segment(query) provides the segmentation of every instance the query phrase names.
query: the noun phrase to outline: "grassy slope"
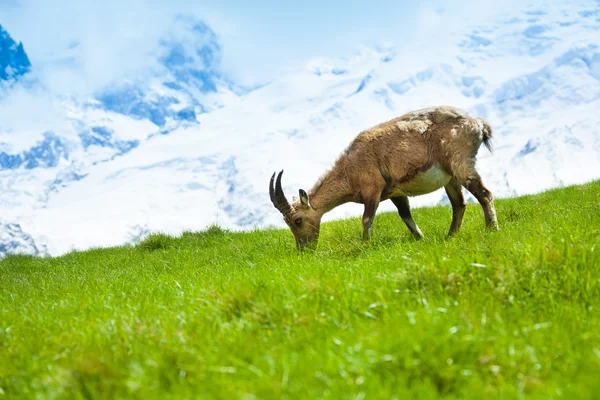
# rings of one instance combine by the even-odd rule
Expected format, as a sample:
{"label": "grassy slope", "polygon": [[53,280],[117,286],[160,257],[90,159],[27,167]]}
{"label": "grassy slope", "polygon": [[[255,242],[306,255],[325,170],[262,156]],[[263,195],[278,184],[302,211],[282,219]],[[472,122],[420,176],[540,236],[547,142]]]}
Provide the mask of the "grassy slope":
{"label": "grassy slope", "polygon": [[600,181],[528,197],[496,201],[501,232],[485,233],[480,205],[469,205],[462,232],[450,240],[443,239],[450,222],[450,207],[416,209],[413,214],[427,238],[417,243],[395,213],[377,215],[372,244],[362,244],[359,218],[325,224],[317,253],[296,253],[291,235],[286,229],[227,234],[217,228],[176,238],[154,235],[138,246],[74,253],[58,258],[9,257],[0,262],[0,397],[78,398],[352,398],[425,398],[438,396],[476,398],[501,396],[587,398],[600,390]]}

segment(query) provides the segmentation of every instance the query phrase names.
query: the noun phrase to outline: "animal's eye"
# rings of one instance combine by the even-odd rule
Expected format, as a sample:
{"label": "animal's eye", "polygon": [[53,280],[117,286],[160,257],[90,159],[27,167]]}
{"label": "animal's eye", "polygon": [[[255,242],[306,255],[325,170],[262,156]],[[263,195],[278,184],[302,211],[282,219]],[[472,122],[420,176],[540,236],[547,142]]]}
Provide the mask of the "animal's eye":
{"label": "animal's eye", "polygon": [[299,217],[295,219],[295,224],[299,226],[302,222],[302,218]]}

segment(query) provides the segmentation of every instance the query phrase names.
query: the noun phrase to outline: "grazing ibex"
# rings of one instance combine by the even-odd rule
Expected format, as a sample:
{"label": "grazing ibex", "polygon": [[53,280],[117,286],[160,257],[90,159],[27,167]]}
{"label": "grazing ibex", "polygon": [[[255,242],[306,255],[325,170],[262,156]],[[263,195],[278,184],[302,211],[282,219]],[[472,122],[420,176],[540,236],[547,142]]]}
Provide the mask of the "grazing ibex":
{"label": "grazing ibex", "polygon": [[300,188],[298,200],[289,205],[282,189],[281,178],[283,171],[278,174],[274,188],[275,172],[271,178],[269,190],[272,203],[281,213],[294,236],[298,248],[317,247],[321,218],[325,213],[342,204],[352,202],[364,204],[364,212],[362,218],[364,240],[371,238],[373,220],[380,202],[389,198],[394,203],[401,218],[415,237],[419,239],[424,236],[411,215],[408,196],[423,195],[444,187],[452,206],[452,219],[448,234],[450,236],[460,230],[466,206],[462,190],[463,186],[473,194],[483,208],[487,228],[497,230],[498,226],[492,194],[484,185],[476,169],[476,155],[482,143],[491,151],[492,128],[484,119],[470,116],[463,110],[448,106],[440,106],[413,111],[359,133],[334,164],[332,168],[319,179],[308,193]]}

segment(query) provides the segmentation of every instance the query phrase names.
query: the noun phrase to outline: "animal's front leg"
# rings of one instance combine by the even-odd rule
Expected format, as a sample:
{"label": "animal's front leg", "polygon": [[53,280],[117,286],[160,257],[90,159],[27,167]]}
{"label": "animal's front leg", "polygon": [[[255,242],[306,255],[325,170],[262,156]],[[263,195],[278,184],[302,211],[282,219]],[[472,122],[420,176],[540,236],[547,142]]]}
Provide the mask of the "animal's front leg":
{"label": "animal's front leg", "polygon": [[363,240],[368,241],[371,239],[373,226],[373,222],[379,203],[379,196],[375,197],[365,201],[364,206],[364,211],[362,219],[363,229]]}

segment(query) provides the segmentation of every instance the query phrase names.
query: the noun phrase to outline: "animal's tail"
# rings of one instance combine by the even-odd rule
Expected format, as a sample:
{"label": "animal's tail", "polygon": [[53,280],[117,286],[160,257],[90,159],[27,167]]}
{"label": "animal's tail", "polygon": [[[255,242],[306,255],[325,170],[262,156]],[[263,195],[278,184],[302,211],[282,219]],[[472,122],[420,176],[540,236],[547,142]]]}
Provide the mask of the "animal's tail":
{"label": "animal's tail", "polygon": [[493,153],[492,142],[492,129],[488,122],[484,119],[482,118],[479,120],[481,120],[483,127],[482,132],[483,130],[483,143],[488,150],[492,153]]}

